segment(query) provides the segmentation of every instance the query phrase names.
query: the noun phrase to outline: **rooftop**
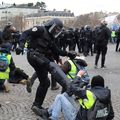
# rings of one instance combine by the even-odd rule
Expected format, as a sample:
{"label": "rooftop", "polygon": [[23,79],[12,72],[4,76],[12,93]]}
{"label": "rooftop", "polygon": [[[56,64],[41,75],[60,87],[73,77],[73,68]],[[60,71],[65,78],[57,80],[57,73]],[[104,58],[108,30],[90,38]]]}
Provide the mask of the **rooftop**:
{"label": "rooftop", "polygon": [[54,10],[52,11],[40,10],[38,13],[34,14],[27,15],[27,17],[34,17],[47,16],[61,16],[74,17],[74,13],[71,13],[71,11],[58,11]]}

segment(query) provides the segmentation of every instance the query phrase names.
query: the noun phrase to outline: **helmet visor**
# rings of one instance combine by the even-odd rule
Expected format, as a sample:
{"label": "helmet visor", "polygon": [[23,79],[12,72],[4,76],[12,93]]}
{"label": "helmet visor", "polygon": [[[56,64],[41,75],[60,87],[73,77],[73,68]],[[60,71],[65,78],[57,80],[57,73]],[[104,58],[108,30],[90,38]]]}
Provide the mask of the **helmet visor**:
{"label": "helmet visor", "polygon": [[50,32],[53,36],[53,37],[57,38],[60,34],[62,31],[62,29],[54,23],[49,29],[49,34]]}

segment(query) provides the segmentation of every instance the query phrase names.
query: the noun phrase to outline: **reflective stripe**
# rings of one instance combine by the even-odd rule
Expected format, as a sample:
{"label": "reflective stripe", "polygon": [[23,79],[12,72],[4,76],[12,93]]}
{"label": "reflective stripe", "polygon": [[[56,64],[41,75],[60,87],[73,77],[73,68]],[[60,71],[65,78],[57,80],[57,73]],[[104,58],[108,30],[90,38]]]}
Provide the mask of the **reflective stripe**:
{"label": "reflective stripe", "polygon": [[26,49],[28,47],[28,43],[26,42],[24,46]]}
{"label": "reflective stripe", "polygon": [[81,106],[85,109],[90,109],[94,104],[96,99],[95,95],[91,92],[92,91],[86,90],[86,94],[87,98],[85,99],[79,99],[79,102]]}
{"label": "reflective stripe", "polygon": [[[9,79],[10,68],[8,67],[6,71],[4,72],[0,72],[0,79],[2,80],[5,79],[3,80],[8,79]],[[11,55],[9,54],[7,55],[8,63],[9,65],[11,60]]]}
{"label": "reflective stripe", "polygon": [[67,61],[70,63],[71,67],[71,69],[67,75],[67,79],[68,77],[70,80],[71,77],[74,78],[76,77],[77,69],[73,62],[70,60]]}

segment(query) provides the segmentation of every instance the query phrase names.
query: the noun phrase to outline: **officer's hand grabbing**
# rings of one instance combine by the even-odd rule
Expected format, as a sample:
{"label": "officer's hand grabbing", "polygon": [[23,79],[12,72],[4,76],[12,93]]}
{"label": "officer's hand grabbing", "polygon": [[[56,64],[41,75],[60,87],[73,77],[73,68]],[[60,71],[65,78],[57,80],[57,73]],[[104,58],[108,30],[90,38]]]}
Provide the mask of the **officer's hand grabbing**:
{"label": "officer's hand grabbing", "polygon": [[74,59],[76,57],[77,53],[75,51],[71,51],[67,53],[67,56],[71,58],[69,59]]}
{"label": "officer's hand grabbing", "polygon": [[16,55],[20,55],[21,51],[22,53],[22,48],[21,47],[17,47],[16,50]]}

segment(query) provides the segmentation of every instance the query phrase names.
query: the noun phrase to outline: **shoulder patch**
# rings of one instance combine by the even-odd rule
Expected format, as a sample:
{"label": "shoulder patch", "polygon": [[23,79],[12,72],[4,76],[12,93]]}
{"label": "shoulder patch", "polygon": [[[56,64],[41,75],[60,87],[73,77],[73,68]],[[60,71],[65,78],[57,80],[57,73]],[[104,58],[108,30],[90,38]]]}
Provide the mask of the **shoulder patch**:
{"label": "shoulder patch", "polygon": [[37,27],[33,27],[32,30],[34,32],[36,32],[38,30]]}

